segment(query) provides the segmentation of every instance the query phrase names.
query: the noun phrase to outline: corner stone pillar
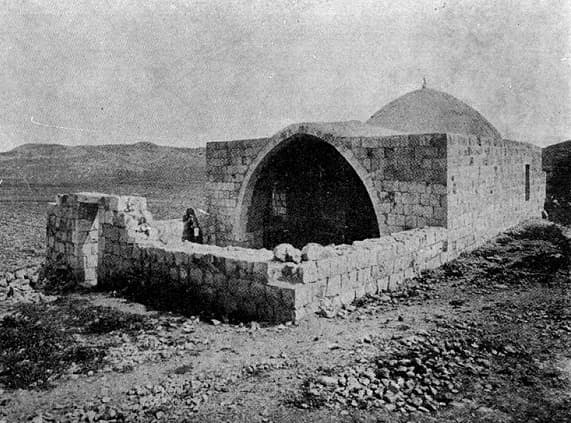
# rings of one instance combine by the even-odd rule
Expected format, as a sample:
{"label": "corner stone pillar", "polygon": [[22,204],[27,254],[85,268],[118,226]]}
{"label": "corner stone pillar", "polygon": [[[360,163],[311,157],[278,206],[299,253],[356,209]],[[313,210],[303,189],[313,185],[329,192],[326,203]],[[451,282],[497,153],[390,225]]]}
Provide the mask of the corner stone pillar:
{"label": "corner stone pillar", "polygon": [[74,194],[72,195],[58,195],[56,203],[50,206],[48,213],[47,232],[48,249],[47,254],[48,266],[59,270],[66,269],[79,286],[92,287],[97,285],[97,271],[99,251],[98,240],[99,242],[101,213],[102,209],[100,203],[101,195]]}

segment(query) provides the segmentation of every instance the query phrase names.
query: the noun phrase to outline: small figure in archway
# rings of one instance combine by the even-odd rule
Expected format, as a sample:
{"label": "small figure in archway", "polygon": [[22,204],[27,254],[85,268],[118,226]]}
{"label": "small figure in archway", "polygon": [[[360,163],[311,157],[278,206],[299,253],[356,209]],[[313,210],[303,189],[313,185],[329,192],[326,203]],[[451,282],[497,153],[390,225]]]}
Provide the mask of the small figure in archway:
{"label": "small figure in archway", "polygon": [[183,218],[183,231],[182,240],[197,243],[203,243],[203,237],[202,232],[200,228],[199,223],[193,208],[188,208]]}

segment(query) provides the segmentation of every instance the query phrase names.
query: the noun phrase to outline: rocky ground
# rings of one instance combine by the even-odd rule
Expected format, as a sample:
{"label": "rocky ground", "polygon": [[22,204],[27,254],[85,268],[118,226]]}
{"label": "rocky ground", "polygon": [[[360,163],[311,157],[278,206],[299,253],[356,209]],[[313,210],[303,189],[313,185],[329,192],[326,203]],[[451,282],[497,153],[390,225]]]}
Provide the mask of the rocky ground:
{"label": "rocky ground", "polygon": [[[24,203],[16,202],[7,204],[0,201],[0,270],[9,270],[14,271],[19,269],[23,266],[29,267],[34,266],[37,268],[42,262],[45,249],[45,216],[46,204]],[[28,216],[29,218],[23,221],[21,216]]]}
{"label": "rocky ground", "polygon": [[155,311],[111,293],[56,293],[43,283],[37,265],[0,273],[0,423],[23,421],[44,422],[146,422],[181,421],[224,422],[571,422],[571,315],[568,266],[569,254],[567,241],[553,225],[535,224],[507,232],[471,254],[413,280],[401,291],[367,298],[337,313],[327,309],[300,323],[272,326],[259,322],[227,322],[223,316],[187,316]]}

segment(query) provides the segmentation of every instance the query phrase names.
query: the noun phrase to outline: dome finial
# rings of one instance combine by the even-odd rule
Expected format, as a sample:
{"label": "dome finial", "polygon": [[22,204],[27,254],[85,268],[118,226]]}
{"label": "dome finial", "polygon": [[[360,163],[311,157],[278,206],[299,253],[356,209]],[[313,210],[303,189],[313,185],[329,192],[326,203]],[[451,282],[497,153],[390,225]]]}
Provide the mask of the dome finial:
{"label": "dome finial", "polygon": [[425,77],[423,77],[422,82],[422,87],[420,88],[424,89],[426,88],[427,82]]}

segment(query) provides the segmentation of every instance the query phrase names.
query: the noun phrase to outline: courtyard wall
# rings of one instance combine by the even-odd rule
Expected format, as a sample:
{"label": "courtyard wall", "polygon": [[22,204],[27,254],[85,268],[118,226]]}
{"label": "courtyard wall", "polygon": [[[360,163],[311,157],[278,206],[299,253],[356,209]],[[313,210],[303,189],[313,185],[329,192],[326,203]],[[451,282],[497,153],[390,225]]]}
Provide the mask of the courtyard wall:
{"label": "courtyard wall", "polygon": [[47,265],[62,270],[68,269],[68,275],[79,285],[110,289],[130,289],[143,295],[161,296],[195,311],[207,311],[223,316],[279,322],[298,320],[321,307],[338,308],[366,295],[399,288],[402,283],[422,270],[436,267],[448,260],[446,230],[442,228],[417,229],[344,245],[324,248],[318,257],[298,263],[285,263],[275,260],[273,252],[236,247],[224,247],[183,242],[177,236],[167,239],[160,234],[161,221],[154,221],[146,208],[146,200],[140,197],[82,193],[59,196],[57,202],[49,207],[47,229],[53,242],[48,240]]}

